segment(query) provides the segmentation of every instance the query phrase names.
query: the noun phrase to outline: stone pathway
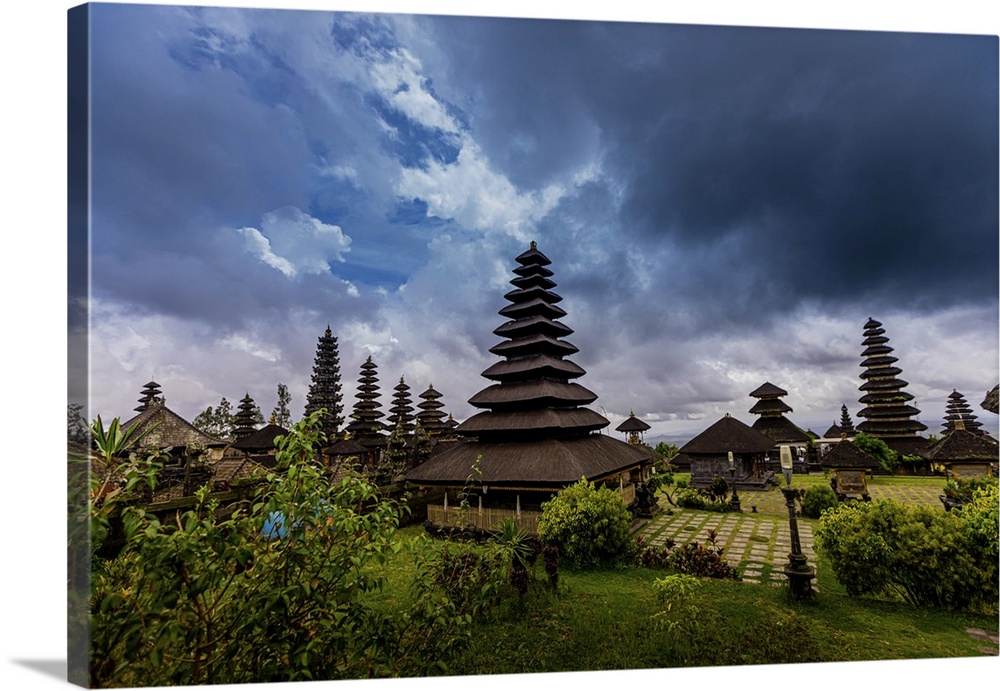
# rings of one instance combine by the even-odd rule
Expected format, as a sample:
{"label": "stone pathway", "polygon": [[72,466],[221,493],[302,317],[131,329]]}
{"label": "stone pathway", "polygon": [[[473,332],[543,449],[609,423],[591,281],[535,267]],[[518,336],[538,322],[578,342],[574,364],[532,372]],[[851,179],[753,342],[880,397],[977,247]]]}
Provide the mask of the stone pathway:
{"label": "stone pathway", "polygon": [[[719,514],[695,510],[673,509],[673,515],[659,513],[638,531],[650,545],[661,546],[670,538],[680,545],[695,541],[708,547],[710,531],[715,531],[715,546],[723,548],[725,559],[739,570],[744,582],[780,586],[787,582],[783,570],[791,550],[791,540],[788,520],[770,516],[751,517],[744,514]],[[798,522],[800,544],[810,566],[815,567],[812,526],[804,522]],[[814,591],[819,589],[814,580]]]}
{"label": "stone pathway", "polygon": [[967,633],[974,639],[985,643],[988,645],[981,645],[979,649],[983,655],[995,656],[1000,655],[1000,633],[987,631],[982,629],[974,628],[968,628]]}

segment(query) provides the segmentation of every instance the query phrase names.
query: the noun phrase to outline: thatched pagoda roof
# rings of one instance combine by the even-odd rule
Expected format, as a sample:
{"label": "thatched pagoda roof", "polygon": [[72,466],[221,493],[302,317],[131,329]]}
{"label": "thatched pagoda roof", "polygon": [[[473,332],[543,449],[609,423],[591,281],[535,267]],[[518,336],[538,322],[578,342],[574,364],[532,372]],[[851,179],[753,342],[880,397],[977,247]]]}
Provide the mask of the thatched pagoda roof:
{"label": "thatched pagoda roof", "polygon": [[167,449],[173,447],[201,447],[205,448],[226,446],[227,442],[202,431],[170,409],[161,401],[154,401],[144,410],[120,425],[123,430],[138,424],[138,434],[152,427],[151,432],[141,440],[139,447],[144,448]]}
{"label": "thatched pagoda roof", "polygon": [[650,429],[650,425],[635,417],[634,412],[630,412],[630,416],[623,421],[620,425],[616,427],[616,431],[625,433],[630,432],[643,432]]}
{"label": "thatched pagoda roof", "polygon": [[828,468],[859,469],[876,469],[881,466],[876,458],[856,446],[853,442],[843,441],[836,444],[821,458],[820,466]]}
{"label": "thatched pagoda roof", "polygon": [[653,460],[651,450],[593,433],[611,424],[603,415],[582,406],[596,400],[596,394],[571,380],[584,376],[586,370],[564,357],[577,353],[576,347],[560,339],[573,331],[555,319],[567,313],[554,304],[563,299],[553,291],[552,271],[546,268],[551,262],[532,242],[530,249],[517,257],[512,284],[517,288],[504,296],[510,303],[498,312],[509,320],[493,332],[507,339],[489,350],[502,358],[482,372],[482,376],[494,382],[474,395],[468,402],[482,411],[459,424],[453,432],[470,440],[452,445],[407,474],[407,480],[422,485],[463,486],[478,455],[483,457],[483,482],[490,485],[557,490],[584,477],[592,481]]}
{"label": "thatched pagoda roof", "polygon": [[271,423],[252,433],[233,442],[231,446],[238,449],[246,451],[254,451],[277,448],[276,439],[279,436],[287,436],[290,431],[279,425]]}
{"label": "thatched pagoda roof", "polygon": [[988,392],[981,404],[981,407],[986,410],[995,414],[1000,414],[1000,384],[999,384]]}
{"label": "thatched pagoda roof", "polygon": [[835,439],[840,438],[843,433],[843,429],[837,424],[833,424],[824,434],[823,437],[827,439]]}
{"label": "thatched pagoda roof", "polygon": [[766,382],[749,394],[752,397],[761,398],[785,396],[788,392],[781,388],[769,382]]}
{"label": "thatched pagoda roof", "polygon": [[730,451],[737,453],[763,453],[774,447],[775,443],[773,439],[753,429],[727,413],[726,416],[722,418],[691,440],[680,449],[678,453],[691,454],[718,454]]}
{"label": "thatched pagoda roof", "polygon": [[806,442],[810,438],[808,434],[785,417],[782,416],[778,417],[763,417],[757,420],[752,426],[753,429],[771,438],[775,443],[800,442]]}
{"label": "thatched pagoda roof", "polygon": [[323,451],[329,455],[338,456],[346,456],[368,454],[368,447],[364,446],[354,439],[350,438],[348,439],[342,439],[327,447]]}
{"label": "thatched pagoda roof", "polygon": [[648,450],[638,445],[630,445],[605,435],[593,434],[570,439],[545,439],[530,443],[508,442],[482,442],[454,444],[407,474],[407,480],[420,485],[463,487],[477,458],[481,456],[481,483],[490,487],[531,489],[558,488],[586,478],[592,481],[599,480],[648,461],[650,457]]}
{"label": "thatched pagoda roof", "polygon": [[928,459],[940,462],[951,461],[980,461],[997,462],[1000,455],[1000,448],[997,441],[987,434],[959,428],[954,430],[949,434],[925,449],[922,455]]}

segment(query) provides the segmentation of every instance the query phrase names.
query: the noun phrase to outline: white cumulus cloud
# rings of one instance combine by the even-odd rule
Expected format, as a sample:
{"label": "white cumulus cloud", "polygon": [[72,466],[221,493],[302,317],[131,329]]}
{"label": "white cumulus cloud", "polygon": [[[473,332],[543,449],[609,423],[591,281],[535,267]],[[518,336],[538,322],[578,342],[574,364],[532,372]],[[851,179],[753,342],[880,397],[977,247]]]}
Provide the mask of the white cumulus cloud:
{"label": "white cumulus cloud", "polygon": [[329,271],[329,261],[343,262],[345,253],[350,251],[351,238],[345,234],[339,226],[325,223],[311,216],[294,206],[285,206],[263,215],[260,229],[248,226],[237,230],[243,236],[246,249],[260,260],[291,278],[300,273],[320,274]]}

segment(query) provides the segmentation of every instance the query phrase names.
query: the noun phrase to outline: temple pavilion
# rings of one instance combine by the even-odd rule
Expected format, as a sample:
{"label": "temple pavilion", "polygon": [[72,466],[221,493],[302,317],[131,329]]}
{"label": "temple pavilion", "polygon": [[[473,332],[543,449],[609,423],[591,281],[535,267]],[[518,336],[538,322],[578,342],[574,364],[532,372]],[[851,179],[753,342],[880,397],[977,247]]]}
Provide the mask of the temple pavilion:
{"label": "temple pavilion", "polygon": [[856,426],[857,431],[882,440],[893,450],[903,454],[918,454],[926,445],[928,441],[917,433],[928,428],[922,423],[912,417],[921,413],[919,409],[906,403],[914,397],[903,390],[909,383],[896,377],[903,371],[894,364],[898,359],[891,355],[892,351],[881,323],[870,318],[865,325],[861,366],[866,369],[860,376],[865,382],[858,388],[865,393],[858,401],[867,406],[857,414],[866,420]]}
{"label": "temple pavilion", "polygon": [[[729,482],[733,477],[738,489],[767,489],[770,479],[774,477],[774,472],[768,469],[765,461],[767,453],[774,448],[774,440],[727,414],[680,448],[678,457],[683,456],[690,464],[691,478],[690,485],[697,488],[708,488],[719,476]],[[735,474],[730,476],[728,459],[729,453],[733,454]]]}
{"label": "temple pavilion", "polygon": [[[557,305],[563,299],[554,291],[550,261],[532,241],[530,248],[515,259],[513,290],[504,295],[509,304],[498,312],[507,320],[492,332],[503,339],[489,351],[501,359],[481,373],[491,384],[470,398],[469,403],[480,411],[457,426],[453,432],[468,441],[453,444],[407,474],[407,480],[425,488],[444,489],[441,505],[428,505],[428,520],[435,525],[471,525],[486,529],[496,528],[503,517],[518,516],[523,527],[531,532],[542,504],[559,490],[583,478],[621,490],[624,502],[631,503],[636,483],[646,480],[654,454],[644,446],[628,444],[598,432],[610,424],[606,418],[585,406],[595,401],[598,395],[576,382],[586,371],[568,358],[579,350],[563,339],[574,331],[558,320],[567,313]],[[466,500],[460,515],[455,509],[464,495]]]}
{"label": "temple pavilion", "polygon": [[630,411],[629,417],[616,427],[616,431],[622,432],[626,437],[627,444],[638,444],[643,443],[642,434],[650,429],[650,425],[640,419],[635,417],[634,411]]}

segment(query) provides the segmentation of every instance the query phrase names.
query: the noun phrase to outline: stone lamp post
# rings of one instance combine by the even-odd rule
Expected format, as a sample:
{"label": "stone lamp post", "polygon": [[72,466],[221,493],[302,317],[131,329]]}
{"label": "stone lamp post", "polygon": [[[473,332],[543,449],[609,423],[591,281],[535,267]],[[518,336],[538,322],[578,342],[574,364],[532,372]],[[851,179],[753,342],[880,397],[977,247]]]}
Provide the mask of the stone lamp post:
{"label": "stone lamp post", "polygon": [[729,471],[731,476],[732,494],[729,504],[729,511],[740,512],[741,510],[741,502],[738,496],[735,479],[736,470],[733,451],[728,451],[728,457]]}
{"label": "stone lamp post", "polygon": [[785,498],[789,513],[789,519],[791,538],[791,551],[788,564],[784,567],[784,572],[788,580],[793,599],[802,600],[811,599],[813,595],[811,582],[815,575],[813,569],[808,565],[806,556],[802,553],[795,512],[795,501],[798,491],[791,487],[793,461],[790,447],[784,444],[780,448],[780,464],[787,484],[781,490]]}

